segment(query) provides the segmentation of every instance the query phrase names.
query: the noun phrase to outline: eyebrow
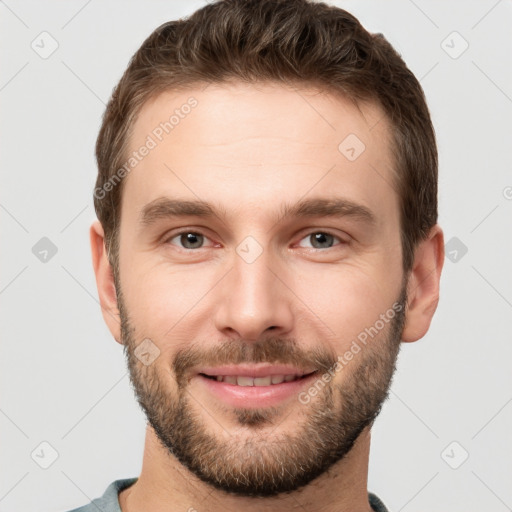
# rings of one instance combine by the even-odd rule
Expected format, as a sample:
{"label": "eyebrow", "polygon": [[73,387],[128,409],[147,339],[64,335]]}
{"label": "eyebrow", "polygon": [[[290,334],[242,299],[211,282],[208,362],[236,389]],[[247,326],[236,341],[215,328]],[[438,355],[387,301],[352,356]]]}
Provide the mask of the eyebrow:
{"label": "eyebrow", "polygon": [[[322,197],[300,201],[294,204],[285,204],[281,209],[276,222],[289,218],[334,217],[340,218],[347,217],[360,221],[370,226],[375,226],[377,222],[376,215],[367,207],[344,198],[327,199]],[[161,197],[154,200],[143,207],[140,217],[141,224],[147,227],[161,220],[191,216],[205,218],[217,217],[221,219],[226,217],[226,209],[218,208],[207,202],[199,200],[178,200],[165,197]]]}

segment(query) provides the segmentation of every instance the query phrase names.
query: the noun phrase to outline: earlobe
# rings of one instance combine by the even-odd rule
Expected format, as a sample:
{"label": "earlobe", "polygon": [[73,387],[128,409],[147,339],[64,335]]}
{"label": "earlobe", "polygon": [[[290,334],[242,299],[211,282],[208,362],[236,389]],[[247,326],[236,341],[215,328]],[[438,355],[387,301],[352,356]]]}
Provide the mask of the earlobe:
{"label": "earlobe", "polygon": [[122,343],[120,329],[120,318],[112,268],[106,252],[104,233],[102,225],[99,221],[95,221],[91,226],[90,231],[90,236],[91,252],[99,299],[102,311],[103,317],[112,335],[118,343]]}
{"label": "earlobe", "polygon": [[444,237],[442,229],[436,224],[431,230],[428,237],[417,246],[415,253],[414,263],[409,277],[407,289],[408,301],[406,320],[402,335],[402,342],[412,342],[421,339],[427,332],[439,301],[440,278],[444,262]]}

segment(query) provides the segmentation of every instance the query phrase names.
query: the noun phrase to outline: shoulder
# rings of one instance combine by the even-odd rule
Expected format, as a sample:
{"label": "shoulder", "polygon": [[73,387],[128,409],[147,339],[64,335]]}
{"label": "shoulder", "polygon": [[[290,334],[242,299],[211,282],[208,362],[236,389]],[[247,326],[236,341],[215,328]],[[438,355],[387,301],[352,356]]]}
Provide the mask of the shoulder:
{"label": "shoulder", "polygon": [[109,485],[102,496],[93,500],[88,504],[67,512],[98,512],[99,509],[103,512],[121,512],[118,499],[118,493],[125,489],[137,481],[137,477],[134,478],[120,479],[113,482]]}
{"label": "shoulder", "polygon": [[374,512],[388,512],[388,510],[384,504],[375,494],[369,493],[368,492],[369,502],[371,507]]}

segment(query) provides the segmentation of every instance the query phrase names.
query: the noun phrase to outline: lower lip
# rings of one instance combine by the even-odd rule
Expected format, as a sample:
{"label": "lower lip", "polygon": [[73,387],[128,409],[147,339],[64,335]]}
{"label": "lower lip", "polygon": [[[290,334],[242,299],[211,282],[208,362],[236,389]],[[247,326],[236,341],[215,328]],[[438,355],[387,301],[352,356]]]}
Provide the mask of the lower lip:
{"label": "lower lip", "polygon": [[297,398],[300,392],[314,380],[315,374],[310,375],[290,382],[284,382],[267,386],[239,386],[217,381],[200,375],[197,377],[200,383],[206,387],[208,391],[214,395],[223,402],[231,406],[239,408],[258,408],[276,406],[291,398]]}

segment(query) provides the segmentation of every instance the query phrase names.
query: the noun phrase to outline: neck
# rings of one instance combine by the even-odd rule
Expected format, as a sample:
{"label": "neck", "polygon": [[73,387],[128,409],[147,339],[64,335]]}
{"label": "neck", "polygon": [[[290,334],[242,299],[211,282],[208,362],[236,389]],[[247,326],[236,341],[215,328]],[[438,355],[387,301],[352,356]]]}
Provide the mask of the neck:
{"label": "neck", "polygon": [[122,512],[138,512],[149,509],[153,512],[196,511],[206,510],[213,512],[242,509],[247,512],[275,512],[299,510],[307,510],[313,512],[367,512],[371,510],[368,502],[367,483],[370,436],[369,428],[364,430],[347,456],[311,483],[294,492],[271,498],[256,498],[235,496],[213,488],[200,480],[171,455],[160,443],[152,428],[148,425],[147,429],[142,470],[137,482],[119,494],[119,500]]}

